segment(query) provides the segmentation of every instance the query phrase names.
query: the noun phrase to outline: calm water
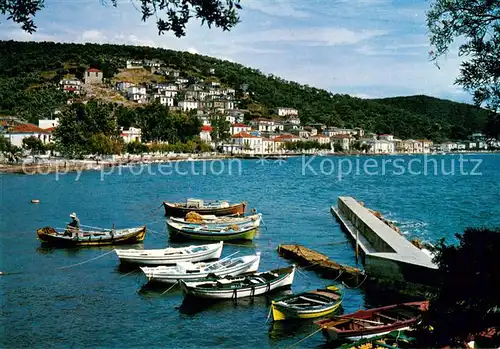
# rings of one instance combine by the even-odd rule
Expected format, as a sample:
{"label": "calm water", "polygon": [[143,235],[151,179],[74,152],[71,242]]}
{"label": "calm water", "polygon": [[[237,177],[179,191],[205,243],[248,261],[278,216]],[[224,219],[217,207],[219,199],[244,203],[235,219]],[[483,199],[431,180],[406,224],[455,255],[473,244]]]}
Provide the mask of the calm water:
{"label": "calm water", "polygon": [[[143,248],[161,248],[167,244],[162,210],[159,206],[163,199],[180,200],[192,197],[244,200],[264,214],[265,227],[251,245],[227,245],[224,256],[239,250],[241,255],[262,251],[261,270],[289,264],[276,251],[278,243],[300,243],[319,250],[339,262],[355,265],[351,244],[340,244],[347,239],[328,211],[338,195],[352,195],[397,222],[404,233],[432,242],[442,237],[451,238],[468,226],[500,226],[499,184],[500,180],[500,155],[468,155],[465,159],[478,159],[482,162],[477,170],[481,175],[460,175],[458,155],[432,157],[438,164],[438,175],[428,168],[428,175],[402,173],[396,167],[387,166],[385,175],[381,174],[382,161],[394,161],[397,157],[377,157],[369,164],[369,173],[363,173],[367,158],[320,157],[310,163],[300,158],[290,159],[286,163],[242,161],[241,174],[235,162],[229,175],[228,164],[213,163],[211,168],[222,175],[210,174],[210,163],[181,163],[177,169],[189,175],[160,175],[158,165],[149,169],[142,167],[122,168],[122,174],[105,175],[102,182],[100,171],[86,172],[77,181],[75,173],[61,176],[57,181],[54,174],[42,176],[1,175],[0,225],[1,271],[14,273],[0,277],[2,305],[1,347],[139,347],[144,348],[233,347],[288,347],[314,331],[315,327],[309,324],[267,325],[268,304],[264,296],[252,303],[241,299],[237,306],[224,302],[209,305],[183,304],[180,291],[174,290],[162,295],[166,288],[144,289],[145,279],[137,272],[128,273],[118,270],[118,261],[113,254],[71,268],[57,269],[101,256],[113,248],[42,249],[35,237],[36,228],[46,226],[63,227],[74,210],[85,225],[109,227],[114,221],[116,228],[148,224],[150,231]],[[305,270],[297,275],[292,289],[297,292],[326,285],[327,281]],[[347,313],[364,307],[368,300],[360,290],[346,290],[344,308]],[[415,172],[424,171],[423,157],[408,156],[399,158]],[[340,159],[353,161],[352,173],[340,178],[337,171]],[[319,333],[297,346],[309,348],[320,346],[325,342]],[[441,174],[441,163],[448,174],[453,161],[456,167],[454,176]],[[461,172],[469,172],[476,166],[468,161]],[[29,204],[32,198],[40,199],[40,205]],[[192,174],[202,172],[205,165],[207,175]],[[356,160],[361,168],[356,172]],[[162,168],[165,174],[172,169]]]}

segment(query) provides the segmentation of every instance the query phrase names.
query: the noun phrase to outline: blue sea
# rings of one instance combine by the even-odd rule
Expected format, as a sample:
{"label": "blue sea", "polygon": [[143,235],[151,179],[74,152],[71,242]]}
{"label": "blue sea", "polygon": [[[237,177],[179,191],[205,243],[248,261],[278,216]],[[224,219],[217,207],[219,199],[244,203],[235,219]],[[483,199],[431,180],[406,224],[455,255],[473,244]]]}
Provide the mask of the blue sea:
{"label": "blue sea", "polygon": [[[7,274],[0,277],[2,308],[0,343],[1,348],[41,347],[130,348],[225,348],[262,347],[287,348],[317,330],[312,323],[266,323],[270,302],[265,296],[253,300],[242,299],[235,305],[229,301],[209,304],[184,303],[180,290],[174,289],[162,294],[168,287],[152,288],[144,287],[146,280],[138,271],[122,271],[111,247],[64,249],[42,248],[35,234],[36,229],[44,226],[65,227],[71,212],[76,212],[85,226],[122,228],[147,224],[149,232],[141,248],[161,248],[169,244],[161,204],[163,200],[180,201],[191,198],[243,200],[263,214],[265,224],[252,244],[227,244],[223,256],[239,251],[239,256],[261,251],[261,270],[290,265],[276,253],[278,244],[299,243],[324,253],[337,262],[356,266],[353,248],[328,210],[340,195],[353,196],[395,222],[409,238],[415,237],[432,243],[444,237],[451,243],[455,241],[454,235],[469,226],[500,226],[500,156],[491,154],[471,154],[467,155],[346,157],[296,157],[286,161],[270,159],[188,162],[160,165],[124,167],[79,173],[38,175],[1,175],[0,270]],[[298,292],[325,286],[330,282],[303,268],[297,275],[291,291]],[[370,305],[369,298],[361,289],[345,289],[344,312],[351,312]],[[318,332],[295,346],[303,348],[322,347],[326,342]],[[40,199],[40,204],[30,204],[31,199]]]}

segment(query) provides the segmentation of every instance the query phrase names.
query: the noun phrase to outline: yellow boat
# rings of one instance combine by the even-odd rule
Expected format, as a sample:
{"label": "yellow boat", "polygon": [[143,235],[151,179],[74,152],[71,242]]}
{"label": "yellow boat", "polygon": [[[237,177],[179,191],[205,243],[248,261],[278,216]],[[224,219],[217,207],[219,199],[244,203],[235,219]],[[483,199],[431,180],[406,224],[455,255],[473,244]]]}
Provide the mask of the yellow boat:
{"label": "yellow boat", "polygon": [[271,309],[274,321],[277,321],[293,319],[309,319],[323,317],[335,312],[341,306],[342,300],[342,295],[340,289],[335,286],[328,286],[328,287],[293,295],[285,296],[272,301]]}

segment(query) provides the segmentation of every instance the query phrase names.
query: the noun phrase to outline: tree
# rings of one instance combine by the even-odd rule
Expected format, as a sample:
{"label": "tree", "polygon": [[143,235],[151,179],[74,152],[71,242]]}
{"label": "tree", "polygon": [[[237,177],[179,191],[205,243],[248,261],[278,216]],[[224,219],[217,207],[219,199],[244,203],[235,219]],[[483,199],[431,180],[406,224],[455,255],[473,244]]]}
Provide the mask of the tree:
{"label": "tree", "polygon": [[462,235],[457,233],[458,245],[446,245],[444,239],[439,242],[434,262],[438,265],[440,274],[440,282],[437,295],[431,301],[429,310],[424,316],[423,324],[425,328],[433,328],[429,334],[425,332],[419,337],[423,342],[418,344],[419,347],[441,347],[445,346],[459,347],[472,335],[479,333],[490,327],[500,325],[500,284],[497,279],[500,274],[500,265],[498,261],[498,252],[500,248],[500,228],[491,230],[483,228],[467,228]]}
{"label": "tree", "polygon": [[[232,29],[239,21],[237,10],[241,10],[240,0],[136,0],[141,6],[142,20],[147,21],[150,17],[155,16],[158,30],[160,35],[168,31],[172,32],[178,37],[186,36],[186,24],[194,17],[200,20],[202,25],[206,23],[209,28],[213,26],[220,28],[225,31]],[[2,0],[0,3],[0,13],[7,15],[9,20],[22,25],[22,29],[31,34],[37,30],[33,18],[44,6],[44,0]],[[118,0],[110,0],[114,7],[118,7]],[[163,14],[165,19],[159,17]]]}
{"label": "tree", "polygon": [[210,123],[212,127],[211,137],[214,142],[216,146],[221,142],[228,141],[231,137],[230,129],[232,125],[226,120],[225,116],[219,114],[215,114],[210,117]]}
{"label": "tree", "polygon": [[473,93],[475,103],[479,105],[486,104],[488,108],[498,112],[500,105],[500,9],[498,0],[435,0],[427,14],[427,25],[430,32],[430,41],[436,50],[430,52],[431,59],[437,63],[439,57],[447,53],[452,43],[456,40],[464,41],[459,48],[459,56],[468,58],[461,65],[460,75],[455,82],[462,86],[468,91]]}
{"label": "tree", "polygon": [[30,136],[30,137],[25,138],[22,140],[23,148],[30,151],[33,154],[39,154],[44,151],[45,151],[45,147],[43,143],[39,138],[34,136]]}
{"label": "tree", "polygon": [[106,155],[119,154],[123,151],[124,145],[123,140],[116,136],[108,136],[103,133],[97,133],[92,135],[89,139],[89,143],[88,148],[91,153],[97,155]]}

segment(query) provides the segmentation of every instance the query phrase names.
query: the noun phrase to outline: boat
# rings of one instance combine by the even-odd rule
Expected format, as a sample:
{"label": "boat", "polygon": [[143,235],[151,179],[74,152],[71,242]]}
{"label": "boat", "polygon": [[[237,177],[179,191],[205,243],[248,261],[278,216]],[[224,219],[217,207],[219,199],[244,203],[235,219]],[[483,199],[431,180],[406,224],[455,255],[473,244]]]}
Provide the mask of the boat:
{"label": "boat", "polygon": [[256,222],[260,223],[262,218],[262,214],[256,214],[248,216],[242,217],[236,217],[208,215],[197,215],[196,219],[189,218],[190,212],[183,218],[175,217],[171,217],[170,221],[186,225],[205,225],[209,226],[212,225],[225,226],[229,226],[233,224],[245,224],[249,223]]}
{"label": "boat", "polygon": [[90,246],[105,245],[128,244],[133,244],[141,242],[144,240],[146,232],[146,226],[123,229],[114,229],[98,231],[79,231],[78,233],[70,235],[65,234],[65,230],[57,230],[51,227],[45,227],[37,230],[37,237],[43,244],[59,246]]}
{"label": "boat", "polygon": [[142,267],[140,268],[147,277],[149,282],[158,282],[174,284],[180,281],[192,281],[204,278],[211,274],[214,276],[234,276],[246,273],[257,272],[260,261],[260,252],[255,255],[244,256],[231,259],[227,257],[219,261],[208,263],[196,263],[184,262],[178,263],[174,266]]}
{"label": "boat", "polygon": [[285,296],[272,301],[271,308],[274,321],[294,319],[308,319],[322,317],[333,313],[341,306],[342,300],[342,295],[340,289],[335,286],[327,286],[326,288]]}
{"label": "boat", "polygon": [[162,265],[175,264],[181,262],[197,262],[220,258],[223,248],[223,243],[222,241],[218,243],[203,245],[194,245],[176,248],[172,247],[168,247],[163,249],[151,249],[147,250],[133,249],[115,249],[115,252],[121,263],[126,264],[153,265]]}
{"label": "boat", "polygon": [[162,202],[165,209],[165,215],[169,217],[184,217],[189,212],[195,212],[202,215],[229,216],[230,215],[243,215],[246,208],[246,202],[231,204],[227,201],[221,201],[217,200],[213,201],[206,201],[199,199],[189,199],[185,202],[181,203],[173,203],[166,201]]}
{"label": "boat", "polygon": [[345,339],[354,341],[390,333],[396,330],[408,330],[412,326],[420,322],[421,317],[421,313],[427,309],[428,305],[427,301],[412,302],[393,305],[366,310],[360,310],[354,313],[336,317],[332,319],[321,320],[314,323],[322,328],[323,335],[330,341],[345,340]]}
{"label": "boat", "polygon": [[260,222],[260,218],[259,220],[244,224],[220,225],[197,225],[177,223],[171,220],[166,221],[171,240],[203,240],[216,241],[239,240],[252,240],[257,233]]}
{"label": "boat", "polygon": [[290,267],[272,270],[265,272],[256,273],[252,275],[218,278],[219,279],[207,278],[206,280],[192,281],[192,282],[181,280],[180,285],[183,293],[188,296],[210,299],[236,299],[246,297],[251,297],[266,294],[277,289],[291,286],[293,282],[295,271],[295,265],[290,266]]}

